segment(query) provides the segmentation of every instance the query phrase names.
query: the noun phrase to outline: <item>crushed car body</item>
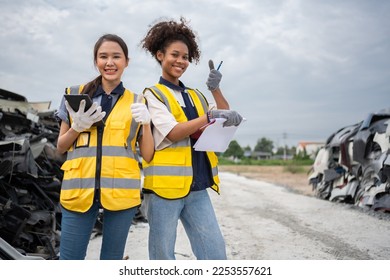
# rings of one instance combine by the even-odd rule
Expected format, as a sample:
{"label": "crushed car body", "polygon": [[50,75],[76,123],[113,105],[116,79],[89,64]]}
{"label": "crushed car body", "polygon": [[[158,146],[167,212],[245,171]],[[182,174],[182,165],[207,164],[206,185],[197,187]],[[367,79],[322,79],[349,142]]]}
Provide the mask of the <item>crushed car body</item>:
{"label": "crushed car body", "polygon": [[378,112],[369,114],[364,120],[356,124],[342,128],[328,138],[326,145],[319,151],[317,155],[308,178],[314,192],[318,198],[334,201],[354,204],[360,207],[385,212],[390,212],[390,112],[390,108]]}

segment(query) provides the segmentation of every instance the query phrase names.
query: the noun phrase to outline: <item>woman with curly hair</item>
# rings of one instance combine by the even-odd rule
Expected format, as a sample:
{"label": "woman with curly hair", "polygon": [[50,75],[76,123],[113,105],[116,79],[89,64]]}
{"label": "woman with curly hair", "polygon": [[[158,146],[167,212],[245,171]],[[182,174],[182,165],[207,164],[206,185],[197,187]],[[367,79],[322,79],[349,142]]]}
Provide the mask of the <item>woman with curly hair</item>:
{"label": "woman with curly hair", "polygon": [[224,239],[219,227],[207,189],[211,188],[219,193],[219,182],[217,166],[218,159],[214,152],[195,151],[193,147],[200,133],[200,128],[210,122],[210,119],[222,117],[226,119],[225,126],[237,125],[241,122],[242,118],[237,112],[229,110],[229,105],[219,87],[222,74],[212,66],[206,83],[213,96],[218,109],[214,110],[209,110],[209,104],[204,95],[198,90],[185,86],[180,79],[191,62],[199,62],[200,54],[196,36],[183,17],[178,22],[173,20],[161,21],[153,25],[141,42],[141,46],[155,58],[162,68],[162,74],[157,84],[145,89],[144,93],[153,124],[153,135],[155,142],[155,153],[152,161],[144,164],[144,173],[145,177],[143,189],[146,215],[148,219],[150,228],[149,237],[149,259],[175,259],[174,251],[178,221],[182,222],[190,242],[193,252],[197,259],[227,259]]}

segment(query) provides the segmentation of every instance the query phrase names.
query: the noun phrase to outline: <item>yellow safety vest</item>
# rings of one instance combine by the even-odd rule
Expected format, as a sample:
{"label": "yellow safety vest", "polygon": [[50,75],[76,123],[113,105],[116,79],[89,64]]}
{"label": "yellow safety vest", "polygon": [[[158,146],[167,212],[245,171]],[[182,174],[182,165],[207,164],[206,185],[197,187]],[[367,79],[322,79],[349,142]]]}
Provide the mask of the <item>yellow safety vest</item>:
{"label": "yellow safety vest", "polygon": [[[105,121],[104,133],[99,133],[96,125],[82,132],[67,153],[67,159],[61,167],[64,172],[60,196],[60,202],[63,207],[69,210],[79,212],[85,212],[92,206],[96,187],[100,190],[100,201],[103,208],[114,211],[135,207],[141,203],[140,194],[140,171],[137,159],[135,144],[140,125],[132,119],[130,105],[135,102],[137,95],[126,89],[120,97]],[[77,94],[81,92],[83,86],[67,88],[67,94]]]}
{"label": "yellow safety vest", "polygon": [[[185,139],[174,143],[168,147],[161,150],[156,150],[153,158],[150,163],[143,161],[144,179],[144,190],[149,190],[164,198],[171,199],[175,199],[182,198],[189,194],[191,184],[193,180],[193,175],[191,147],[190,138],[186,137]],[[178,122],[186,122],[188,120],[182,108],[174,96],[167,87],[161,84],[158,84],[153,87],[143,90],[149,90],[162,102],[166,105],[168,109],[173,115]],[[198,90],[188,89],[188,93],[192,99],[199,116],[205,115],[208,109],[208,104],[206,99]],[[207,152],[207,157],[210,163],[214,183],[212,189],[219,193],[219,182],[217,163],[218,165],[218,158],[214,152]]]}

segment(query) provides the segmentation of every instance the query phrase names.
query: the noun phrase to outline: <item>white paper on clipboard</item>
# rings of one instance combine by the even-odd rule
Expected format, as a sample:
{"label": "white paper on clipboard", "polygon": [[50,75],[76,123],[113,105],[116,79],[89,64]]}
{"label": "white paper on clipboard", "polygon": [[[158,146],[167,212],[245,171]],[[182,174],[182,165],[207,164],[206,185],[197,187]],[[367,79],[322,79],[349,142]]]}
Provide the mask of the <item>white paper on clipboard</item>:
{"label": "white paper on clipboard", "polygon": [[239,126],[235,126],[223,127],[223,122],[227,120],[223,118],[216,118],[214,123],[211,124],[206,127],[194,145],[194,149],[197,151],[205,151],[224,152],[228,147],[238,127]]}

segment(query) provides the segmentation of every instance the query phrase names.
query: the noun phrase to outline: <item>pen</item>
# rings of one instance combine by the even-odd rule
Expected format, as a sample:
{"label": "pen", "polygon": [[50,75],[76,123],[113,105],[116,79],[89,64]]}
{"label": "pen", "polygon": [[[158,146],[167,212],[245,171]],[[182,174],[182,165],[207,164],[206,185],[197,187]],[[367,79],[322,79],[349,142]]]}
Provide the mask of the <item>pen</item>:
{"label": "pen", "polygon": [[219,70],[223,62],[224,61],[221,61],[217,68],[217,70]]}

